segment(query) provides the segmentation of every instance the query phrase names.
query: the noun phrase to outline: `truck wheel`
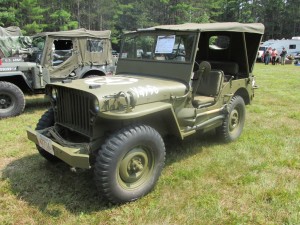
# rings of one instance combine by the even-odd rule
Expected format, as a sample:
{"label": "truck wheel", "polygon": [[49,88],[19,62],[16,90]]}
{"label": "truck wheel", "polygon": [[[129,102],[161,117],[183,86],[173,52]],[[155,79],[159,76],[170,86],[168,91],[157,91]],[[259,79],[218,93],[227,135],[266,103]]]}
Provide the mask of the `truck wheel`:
{"label": "truck wheel", "polygon": [[160,175],[164,165],[165,157],[165,148],[164,143],[159,133],[154,129],[145,125],[137,125],[135,126],[130,126],[119,131],[106,140],[98,154],[96,160],[94,172],[96,185],[98,189],[104,196],[108,200],[113,203],[122,203],[135,200],[145,195],[151,191],[155,185]]}
{"label": "truck wheel", "polygon": [[88,75],[83,77],[84,79],[88,78],[101,77],[98,75]]}
{"label": "truck wheel", "polygon": [[241,134],[244,126],[245,118],[245,104],[243,99],[239,96],[234,96],[230,101],[228,105],[228,114],[223,122],[222,127],[221,125],[218,129],[217,127],[217,132],[221,139],[226,142],[230,142],[236,140]]}
{"label": "truck wheel", "polygon": [[3,118],[16,116],[22,113],[25,107],[25,98],[23,93],[20,89],[20,88],[13,84],[8,82],[5,82],[1,81],[0,84],[0,118]]}
{"label": "truck wheel", "polygon": [[[54,112],[52,108],[50,108],[45,112],[39,120],[36,126],[36,129],[34,130],[41,130],[45,129],[54,125]],[[49,161],[53,163],[61,161],[60,160],[60,159],[44,150],[44,149],[37,145],[36,144],[37,149],[42,156]]]}

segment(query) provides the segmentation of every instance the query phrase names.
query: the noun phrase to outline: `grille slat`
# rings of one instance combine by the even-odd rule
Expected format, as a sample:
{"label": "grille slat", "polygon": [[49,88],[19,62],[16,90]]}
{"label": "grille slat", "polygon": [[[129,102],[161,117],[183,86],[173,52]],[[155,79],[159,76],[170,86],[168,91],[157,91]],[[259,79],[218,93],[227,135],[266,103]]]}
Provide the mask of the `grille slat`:
{"label": "grille slat", "polygon": [[91,115],[90,112],[90,108],[91,96],[86,93],[81,91],[64,88],[57,88],[58,92],[56,104],[56,112],[55,114],[56,118],[56,122],[66,127],[90,137],[92,136],[92,127],[90,123],[89,123]]}

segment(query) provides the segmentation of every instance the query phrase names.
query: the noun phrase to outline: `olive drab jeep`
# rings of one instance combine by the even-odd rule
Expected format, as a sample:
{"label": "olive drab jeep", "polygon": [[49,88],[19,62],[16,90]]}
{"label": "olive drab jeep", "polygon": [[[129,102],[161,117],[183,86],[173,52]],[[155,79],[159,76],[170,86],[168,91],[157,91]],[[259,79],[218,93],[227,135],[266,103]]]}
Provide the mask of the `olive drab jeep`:
{"label": "olive drab jeep", "polygon": [[[111,31],[93,31],[81,29],[67,31],[51,32],[41,33],[33,36],[31,46],[27,48],[17,49],[11,49],[11,55],[6,50],[6,56],[2,50],[2,65],[0,65],[0,118],[15,116],[23,112],[25,105],[25,99],[24,94],[35,94],[44,93],[45,85],[49,83],[60,81],[67,79],[78,79],[93,76],[99,76],[112,75],[114,69],[110,38]],[[0,44],[0,49],[6,47]],[[6,37],[11,39],[13,37]]]}
{"label": "olive drab jeep", "polygon": [[252,73],[259,46],[265,27],[260,24],[223,23],[164,25],[135,31],[124,34],[116,75],[112,77],[98,77],[81,80],[66,80],[61,83],[47,85],[46,92],[53,105],[40,119],[35,130],[27,128],[28,138],[35,143],[40,154],[50,162],[62,161],[76,168],[93,168],[95,181],[100,193],[111,203],[122,203],[135,200],[145,195],[152,190],[160,175],[165,161],[165,145],[162,137],[166,135],[175,135],[181,140],[199,131],[205,132],[215,129],[218,136],[226,142],[234,141],[240,136],[245,122],[245,105],[250,104],[254,97],[255,81]]}

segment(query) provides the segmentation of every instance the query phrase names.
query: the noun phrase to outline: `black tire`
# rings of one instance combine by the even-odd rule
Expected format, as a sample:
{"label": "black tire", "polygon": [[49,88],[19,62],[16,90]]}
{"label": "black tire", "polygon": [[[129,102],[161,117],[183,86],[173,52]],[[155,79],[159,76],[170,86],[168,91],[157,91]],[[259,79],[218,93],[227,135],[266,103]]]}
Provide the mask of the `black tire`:
{"label": "black tire", "polygon": [[87,75],[82,78],[86,79],[89,78],[100,77],[100,75]]}
{"label": "black tire", "polygon": [[106,140],[105,144],[102,147],[97,156],[94,170],[95,182],[98,189],[104,196],[109,201],[113,203],[121,203],[133,201],[145,195],[151,191],[155,185],[160,175],[164,165],[165,159],[165,145],[159,133],[154,129],[145,125],[137,125],[135,126],[130,126],[119,131]]}
{"label": "black tire", "polygon": [[[52,108],[50,108],[44,113],[38,122],[35,130],[42,130],[46,128],[50,127],[54,125],[54,112]],[[44,149],[37,145],[36,144],[37,149],[42,156],[50,162],[55,163],[61,161],[60,159],[44,150]]]}
{"label": "black tire", "polygon": [[217,129],[217,133],[222,140],[226,142],[230,142],[236,140],[241,134],[244,126],[246,110],[245,109],[245,104],[243,98],[239,96],[234,96],[230,101],[228,105],[228,113],[225,118],[222,125],[218,128]]}
{"label": "black tire", "polygon": [[0,84],[0,118],[3,118],[16,116],[20,114],[24,111],[25,105],[25,98],[23,93],[20,88],[13,84],[8,82],[1,81]]}

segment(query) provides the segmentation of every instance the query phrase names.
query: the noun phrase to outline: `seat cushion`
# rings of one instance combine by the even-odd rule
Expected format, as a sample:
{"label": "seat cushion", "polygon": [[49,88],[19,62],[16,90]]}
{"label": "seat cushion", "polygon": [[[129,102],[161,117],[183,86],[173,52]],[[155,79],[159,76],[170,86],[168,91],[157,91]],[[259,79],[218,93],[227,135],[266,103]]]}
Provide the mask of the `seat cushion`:
{"label": "seat cushion", "polygon": [[221,84],[222,83],[224,79],[224,75],[222,71],[218,70],[212,70],[210,73],[205,76],[203,76],[202,75],[201,80],[196,92],[196,96],[198,95],[202,95],[212,97],[216,96],[219,92]]}
{"label": "seat cushion", "polygon": [[216,100],[215,99],[214,97],[204,96],[195,96],[193,101],[192,104],[197,107],[197,106],[205,104],[212,103]]}
{"label": "seat cushion", "polygon": [[211,67],[214,70],[221,70],[223,71],[225,75],[237,75],[239,71],[239,67],[237,63],[228,61],[210,61]]}

